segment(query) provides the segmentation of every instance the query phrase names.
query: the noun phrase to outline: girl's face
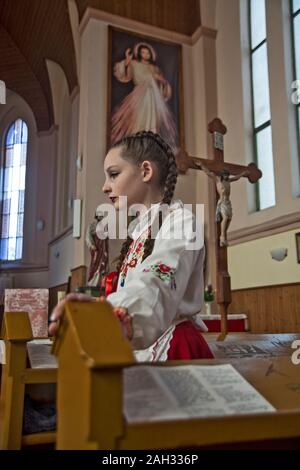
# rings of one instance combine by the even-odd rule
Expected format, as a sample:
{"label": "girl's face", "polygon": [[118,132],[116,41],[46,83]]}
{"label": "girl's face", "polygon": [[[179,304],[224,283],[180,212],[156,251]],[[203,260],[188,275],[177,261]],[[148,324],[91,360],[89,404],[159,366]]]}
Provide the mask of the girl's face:
{"label": "girl's face", "polygon": [[140,55],[142,60],[149,61],[151,58],[151,54],[149,49],[145,47],[142,47],[140,51]]}
{"label": "girl's face", "polygon": [[121,148],[117,147],[110,150],[106,156],[104,163],[104,170],[106,178],[104,185],[102,189],[104,193],[108,195],[116,210],[122,209],[122,201],[119,200],[120,196],[127,196],[127,207],[133,204],[145,204],[148,188],[146,183],[149,181],[149,175],[143,166],[138,166],[126,160],[121,157]]}

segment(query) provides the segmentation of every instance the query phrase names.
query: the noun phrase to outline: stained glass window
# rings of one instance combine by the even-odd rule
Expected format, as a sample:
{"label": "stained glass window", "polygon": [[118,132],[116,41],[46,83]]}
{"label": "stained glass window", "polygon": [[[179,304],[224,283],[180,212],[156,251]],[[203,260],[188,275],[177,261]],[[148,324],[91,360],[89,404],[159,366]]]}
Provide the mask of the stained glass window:
{"label": "stained glass window", "polygon": [[1,172],[1,225],[0,256],[0,260],[11,261],[22,259],[23,235],[24,209],[26,166],[27,147],[28,137],[28,128],[25,122],[18,118],[10,127],[5,138],[4,163]]}

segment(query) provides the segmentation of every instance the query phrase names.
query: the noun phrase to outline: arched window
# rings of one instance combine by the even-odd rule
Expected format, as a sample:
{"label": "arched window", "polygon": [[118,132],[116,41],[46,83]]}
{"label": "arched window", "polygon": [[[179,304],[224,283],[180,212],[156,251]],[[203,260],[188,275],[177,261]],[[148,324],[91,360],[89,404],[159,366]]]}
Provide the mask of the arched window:
{"label": "arched window", "polygon": [[263,177],[257,184],[257,209],[261,210],[275,205],[275,187],[271,119],[269,84],[268,56],[267,43],[266,16],[266,5],[265,0],[249,0],[250,38],[251,75],[252,89],[252,109],[254,149],[255,159],[258,166],[263,171]]}
{"label": "arched window", "polygon": [[300,156],[300,98],[299,100],[300,94],[300,0],[291,0],[292,33],[293,55],[293,76],[297,90],[293,95],[297,98],[293,101],[296,106],[296,116],[297,128],[298,142],[298,146],[299,158]]}
{"label": "arched window", "polygon": [[26,163],[28,135],[28,126],[23,120],[18,119],[9,127],[4,144],[4,154],[3,163],[1,166],[1,183],[0,187],[1,193],[1,225],[0,258],[1,261],[12,261],[22,259],[23,235],[24,209],[25,189]]}

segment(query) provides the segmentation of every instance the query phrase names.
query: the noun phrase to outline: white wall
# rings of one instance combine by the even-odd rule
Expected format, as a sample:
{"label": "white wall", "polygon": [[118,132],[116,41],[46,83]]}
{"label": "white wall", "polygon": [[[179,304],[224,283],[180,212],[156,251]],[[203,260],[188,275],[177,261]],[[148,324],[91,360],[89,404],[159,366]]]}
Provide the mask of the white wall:
{"label": "white wall", "polygon": [[58,130],[57,137],[56,170],[55,171],[55,207],[53,235],[58,235],[72,224],[72,200],[75,194],[75,169],[77,154],[78,114],[78,97],[71,101],[66,77],[61,67],[56,63],[48,59],[46,60],[52,92],[54,119]]}
{"label": "white wall", "polygon": [[54,287],[66,283],[68,280],[68,278],[71,274],[72,265],[73,261],[73,242],[72,235],[70,234],[60,240],[56,243],[50,246],[49,251],[49,287]]}
{"label": "white wall", "polygon": [[49,283],[50,287],[65,283],[67,282],[70,275],[70,271],[73,265],[74,240],[71,235],[60,237],[60,235],[70,228],[73,223],[73,201],[76,197],[76,162],[78,155],[78,127],[79,105],[79,94],[75,95],[72,100],[69,95],[69,91],[66,76],[60,66],[52,61],[47,60],[47,64],[51,86],[53,102],[55,124],[57,127],[57,140],[56,163],[54,171],[54,182],[55,194],[53,212],[53,223],[52,238],[59,236],[58,240],[49,246]]}

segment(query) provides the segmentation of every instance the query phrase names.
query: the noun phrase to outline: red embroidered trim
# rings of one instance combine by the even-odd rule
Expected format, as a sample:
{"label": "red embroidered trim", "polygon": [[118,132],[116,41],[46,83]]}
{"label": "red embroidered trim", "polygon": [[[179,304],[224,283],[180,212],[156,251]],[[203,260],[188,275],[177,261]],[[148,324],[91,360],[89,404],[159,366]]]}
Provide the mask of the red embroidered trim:
{"label": "red embroidered trim", "polygon": [[133,335],[132,318],[129,314],[127,309],[123,307],[115,307],[113,311],[119,320],[125,331],[126,337],[130,340],[132,339]]}

